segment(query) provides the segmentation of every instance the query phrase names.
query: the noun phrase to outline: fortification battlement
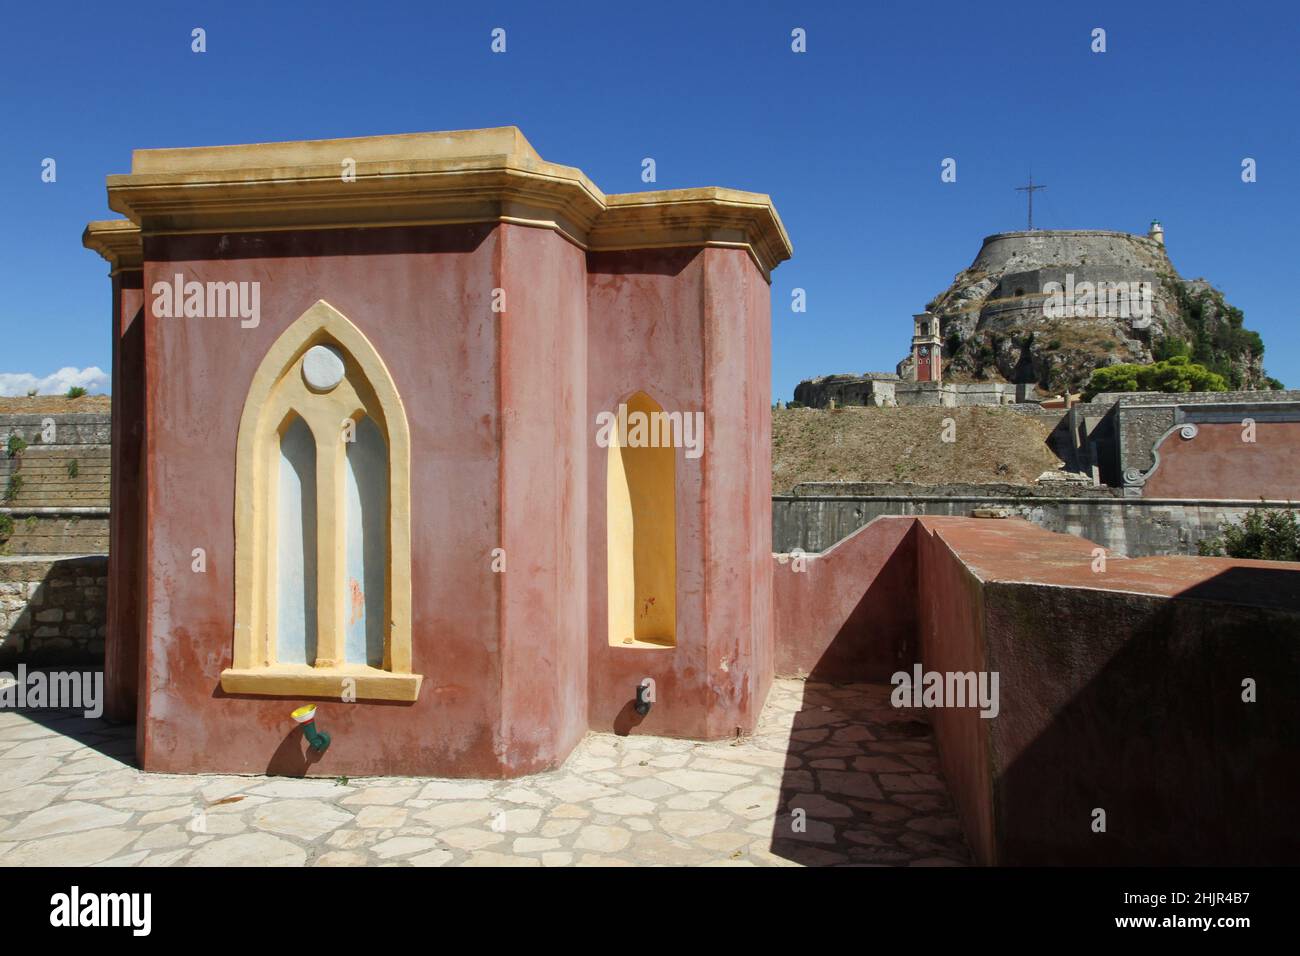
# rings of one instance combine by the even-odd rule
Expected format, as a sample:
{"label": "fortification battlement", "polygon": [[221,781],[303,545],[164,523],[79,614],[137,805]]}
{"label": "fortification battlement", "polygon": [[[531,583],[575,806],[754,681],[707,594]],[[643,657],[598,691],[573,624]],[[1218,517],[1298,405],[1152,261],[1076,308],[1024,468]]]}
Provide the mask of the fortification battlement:
{"label": "fortification battlement", "polygon": [[1143,269],[1160,273],[1175,272],[1162,242],[1149,237],[1124,232],[1103,230],[1036,230],[1032,232],[1015,232],[997,233],[986,237],[969,270],[1003,273],[1032,270],[1046,265],[1113,266],[1128,269]]}

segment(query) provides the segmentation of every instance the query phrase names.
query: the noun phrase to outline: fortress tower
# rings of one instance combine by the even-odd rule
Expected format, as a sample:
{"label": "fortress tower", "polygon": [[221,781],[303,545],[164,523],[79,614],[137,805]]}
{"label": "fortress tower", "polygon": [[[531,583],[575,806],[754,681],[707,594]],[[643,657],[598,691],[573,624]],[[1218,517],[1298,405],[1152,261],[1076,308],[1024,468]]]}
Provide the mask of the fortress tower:
{"label": "fortress tower", "polygon": [[940,326],[939,319],[927,311],[914,316],[914,332],[912,344],[912,355],[915,372],[915,382],[939,382],[942,376]]}

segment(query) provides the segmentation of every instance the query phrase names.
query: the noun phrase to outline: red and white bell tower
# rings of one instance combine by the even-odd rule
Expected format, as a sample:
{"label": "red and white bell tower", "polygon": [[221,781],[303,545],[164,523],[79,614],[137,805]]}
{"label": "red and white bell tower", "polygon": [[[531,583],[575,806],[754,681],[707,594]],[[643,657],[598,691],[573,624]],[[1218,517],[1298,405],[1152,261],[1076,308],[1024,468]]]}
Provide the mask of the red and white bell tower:
{"label": "red and white bell tower", "polygon": [[915,372],[915,381],[920,382],[940,382],[942,373],[940,328],[939,319],[928,312],[914,315],[914,332],[912,344],[912,354]]}

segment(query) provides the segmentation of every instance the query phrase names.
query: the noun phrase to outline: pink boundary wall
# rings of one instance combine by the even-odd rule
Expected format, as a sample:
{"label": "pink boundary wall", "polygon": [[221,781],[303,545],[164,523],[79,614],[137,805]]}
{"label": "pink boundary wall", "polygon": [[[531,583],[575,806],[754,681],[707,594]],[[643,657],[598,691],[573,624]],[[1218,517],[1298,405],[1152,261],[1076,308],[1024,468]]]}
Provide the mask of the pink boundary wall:
{"label": "pink boundary wall", "polygon": [[[880,668],[892,657],[940,672],[996,671],[1000,678],[1000,714],[984,720],[974,708],[928,710],[953,800],[976,859],[985,864],[1282,863],[1300,855],[1300,828],[1294,813],[1300,786],[1300,568],[1288,563],[1181,557],[1110,559],[1098,571],[1096,546],[1082,538],[1048,532],[1020,519],[878,518],[794,574],[776,555],[775,588],[779,673],[817,673],[822,661],[833,661],[835,679],[881,680]],[[910,574],[915,583],[915,632],[882,616]],[[1242,701],[1242,679],[1257,681],[1257,702]],[[1097,807],[1108,815],[1104,834],[1091,829]],[[855,655],[862,666],[856,675],[848,663]]]}
{"label": "pink boundary wall", "polygon": [[778,556],[773,578],[775,629],[778,637],[775,660],[775,674],[785,677],[807,677],[830,681],[853,680],[887,681],[896,670],[911,666],[917,622],[914,517],[879,517],[824,552],[805,555]]}

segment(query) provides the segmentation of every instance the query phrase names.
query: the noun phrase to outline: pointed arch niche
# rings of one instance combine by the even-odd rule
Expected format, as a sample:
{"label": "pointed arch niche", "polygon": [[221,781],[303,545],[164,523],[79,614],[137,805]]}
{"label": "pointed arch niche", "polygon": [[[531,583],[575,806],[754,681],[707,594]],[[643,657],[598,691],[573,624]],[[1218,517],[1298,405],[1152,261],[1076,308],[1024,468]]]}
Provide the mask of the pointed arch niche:
{"label": "pointed arch niche", "polygon": [[410,554],[409,432],[402,403],[386,366],[369,341],[343,314],[320,300],[280,335],[257,368],[244,405],[237,445],[235,507],[235,621],[233,666],[221,673],[222,688],[229,693],[414,701],[422,677],[412,672]]}
{"label": "pointed arch niche", "polygon": [[676,643],[676,511],[675,487],[676,449],[668,445],[654,447],[646,443],[646,429],[642,427],[638,439],[637,413],[646,417],[641,421],[654,421],[654,415],[663,415],[663,408],[645,392],[637,392],[626,400],[627,434],[616,428],[607,447],[607,542],[608,640],[611,647],[673,647]]}

